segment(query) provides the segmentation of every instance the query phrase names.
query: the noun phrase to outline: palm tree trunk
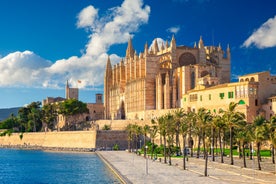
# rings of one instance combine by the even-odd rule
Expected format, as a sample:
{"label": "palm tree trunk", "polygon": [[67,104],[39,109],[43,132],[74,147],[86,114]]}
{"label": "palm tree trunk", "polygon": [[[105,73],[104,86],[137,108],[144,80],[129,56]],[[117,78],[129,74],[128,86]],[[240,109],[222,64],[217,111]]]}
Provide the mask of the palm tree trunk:
{"label": "palm tree trunk", "polygon": [[167,163],[167,159],[166,148],[166,136],[164,134],[164,163]]}
{"label": "palm tree trunk", "polygon": [[198,143],[197,156],[196,158],[199,158],[200,152],[200,148],[201,140],[201,136],[199,134],[198,139]]}
{"label": "palm tree trunk", "polygon": [[205,156],[205,165],[204,176],[208,176],[207,170],[208,162],[208,151],[205,151],[204,158]]}
{"label": "palm tree trunk", "polygon": [[[205,153],[206,151],[205,137],[205,132],[203,132],[202,140],[203,144],[203,152]],[[204,154],[204,159],[206,155]],[[208,150],[207,149],[207,151],[208,151]]]}
{"label": "palm tree trunk", "polygon": [[224,163],[223,156],[224,156],[223,153],[222,144],[221,139],[220,128],[218,133],[219,139],[219,143],[220,149],[221,159],[221,163]]}
{"label": "palm tree trunk", "polygon": [[169,143],[169,148],[168,152],[170,153],[168,153],[169,159],[169,165],[171,165],[171,145]]}
{"label": "palm tree trunk", "polygon": [[215,154],[217,157],[218,153],[218,145],[217,140],[218,138],[216,135],[215,142],[216,147],[215,145],[216,149],[216,154]]}
{"label": "palm tree trunk", "polygon": [[154,143],[154,139],[152,139],[152,143],[151,154],[151,159],[153,159],[154,147],[155,149]]}
{"label": "palm tree trunk", "polygon": [[215,161],[214,149],[215,145],[215,138],[214,133],[215,135],[214,131],[215,133],[215,128],[213,128],[212,131],[212,146],[211,151],[212,157],[212,161]]}
{"label": "palm tree trunk", "polygon": [[246,167],[246,162],[245,149],[245,144],[243,141],[242,145],[242,149],[243,155],[242,153],[243,156],[243,160],[244,166],[246,169],[247,165]]}
{"label": "palm tree trunk", "polygon": [[252,148],[253,146],[251,142],[250,145],[250,160],[252,160],[253,155]]}
{"label": "palm tree trunk", "polygon": [[233,129],[234,128],[230,127],[230,156],[231,162],[230,160],[230,165],[234,165],[233,154],[233,150],[232,149],[233,145],[233,141],[232,134]]}
{"label": "palm tree trunk", "polygon": [[274,146],[273,144],[271,150],[272,154],[271,152],[272,158],[272,163],[275,164],[275,151]]}
{"label": "palm tree trunk", "polygon": [[239,153],[239,159],[241,159],[242,155],[241,151],[242,152],[241,144],[240,140],[238,143]]}
{"label": "palm tree trunk", "polygon": [[258,165],[258,169],[261,170],[261,165],[260,164],[261,160],[260,151],[260,145],[261,145],[259,141],[257,144],[257,155]]}
{"label": "palm tree trunk", "polygon": [[183,140],[183,169],[186,170],[186,163],[185,159],[186,155],[185,151],[187,150],[185,150],[186,144],[186,136],[184,133],[182,138]]}

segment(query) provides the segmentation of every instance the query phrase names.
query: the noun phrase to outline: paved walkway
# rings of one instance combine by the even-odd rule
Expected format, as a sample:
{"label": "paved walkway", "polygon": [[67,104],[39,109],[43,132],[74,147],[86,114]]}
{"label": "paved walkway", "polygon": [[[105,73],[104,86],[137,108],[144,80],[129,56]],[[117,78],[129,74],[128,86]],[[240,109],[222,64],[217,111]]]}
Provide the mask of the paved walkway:
{"label": "paved walkway", "polygon": [[[101,157],[102,157],[113,170],[121,176],[125,183],[132,183],[137,184],[143,183],[145,184],[156,183],[160,184],[165,183],[183,183],[187,184],[194,183],[198,183],[202,184],[207,183],[220,184],[229,183],[234,184],[239,183],[276,183],[276,175],[271,172],[266,172],[254,170],[247,168],[243,168],[239,166],[232,166],[228,164],[224,164],[219,163],[215,162],[208,162],[208,177],[204,177],[204,159],[189,158],[187,165],[187,170],[183,170],[182,159],[172,159],[172,166],[163,163],[158,161],[147,160],[143,156],[139,156],[133,153],[129,153],[125,151],[101,151],[96,153]],[[225,161],[227,163],[227,157]],[[248,166],[250,164],[248,161]]]}

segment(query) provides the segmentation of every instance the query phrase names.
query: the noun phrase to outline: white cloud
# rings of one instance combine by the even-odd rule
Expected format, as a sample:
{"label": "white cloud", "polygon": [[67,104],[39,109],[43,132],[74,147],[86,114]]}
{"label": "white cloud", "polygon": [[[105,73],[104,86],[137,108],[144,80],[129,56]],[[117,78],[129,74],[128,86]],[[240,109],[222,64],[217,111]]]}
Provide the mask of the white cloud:
{"label": "white cloud", "polygon": [[180,26],[173,26],[175,27],[171,27],[166,30],[171,33],[176,34],[180,31]]}
{"label": "white cloud", "polygon": [[[134,1],[130,0],[125,0],[121,6],[115,7],[108,10],[108,14],[104,17],[99,17],[97,9],[92,6],[89,6],[85,8],[78,14],[77,27],[86,29],[91,32],[89,36],[89,40],[83,51],[83,55],[80,57],[75,56],[65,59],[61,59],[52,63],[44,59],[29,51],[12,53],[0,59],[0,86],[12,86],[17,85],[21,86],[50,87],[54,88],[63,87],[66,80],[69,80],[72,86],[76,86],[86,88],[92,87],[103,84],[104,71],[108,55],[107,52],[112,45],[115,44],[126,43],[132,34],[138,31],[140,26],[147,23],[149,18],[150,8],[149,6],[144,6],[142,0],[138,0]],[[112,62],[119,62],[122,58],[114,54],[110,56]],[[81,80],[81,83],[77,84],[77,80]]]}
{"label": "white cloud", "polygon": [[262,26],[255,31],[253,33],[243,44],[242,46],[244,47],[248,47],[252,45],[254,45],[258,48],[267,48],[276,46],[276,16],[273,17],[275,18],[271,18],[266,21]]}
{"label": "white cloud", "polygon": [[98,13],[98,9],[96,9],[92,6],[91,5],[85,8],[78,14],[77,19],[78,17],[77,27],[79,28],[92,27],[95,19],[96,19]]}
{"label": "white cloud", "polygon": [[38,56],[32,52],[30,51],[26,51],[22,52],[15,52],[8,55],[2,58],[0,58],[0,85],[3,86],[25,86],[40,85],[39,82],[42,79],[40,74],[43,70],[45,68],[50,66],[51,62],[44,59]]}

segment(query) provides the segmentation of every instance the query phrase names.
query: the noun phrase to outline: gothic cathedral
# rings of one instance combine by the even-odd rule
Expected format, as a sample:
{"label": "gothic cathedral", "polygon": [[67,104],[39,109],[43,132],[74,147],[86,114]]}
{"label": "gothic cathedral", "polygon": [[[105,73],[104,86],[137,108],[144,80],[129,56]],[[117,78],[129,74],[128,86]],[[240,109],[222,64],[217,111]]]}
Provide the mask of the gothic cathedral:
{"label": "gothic cathedral", "polygon": [[161,45],[158,45],[156,38],[152,47],[148,48],[147,42],[145,45],[144,52],[137,55],[133,47],[131,39],[129,40],[125,58],[119,63],[112,67],[110,59],[108,56],[106,67],[104,82],[104,95],[105,119],[143,119],[143,115],[146,111],[179,108],[181,107],[182,96],[186,94],[189,90],[196,89],[202,89],[221,84],[230,82],[230,64],[231,55],[229,45],[225,53],[220,46],[205,46],[201,36],[198,44],[195,43],[194,47],[182,46],[177,46],[175,38],[173,36],[171,41]]}

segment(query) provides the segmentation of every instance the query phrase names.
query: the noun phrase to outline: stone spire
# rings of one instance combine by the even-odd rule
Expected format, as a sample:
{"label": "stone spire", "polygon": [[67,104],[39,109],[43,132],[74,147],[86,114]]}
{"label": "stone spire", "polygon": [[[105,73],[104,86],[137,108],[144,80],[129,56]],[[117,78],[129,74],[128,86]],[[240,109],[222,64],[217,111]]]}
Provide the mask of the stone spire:
{"label": "stone spire", "polygon": [[165,48],[163,42],[162,43],[161,50],[164,50]]}
{"label": "stone spire", "polygon": [[147,41],[144,47],[144,54],[147,55],[148,53],[148,44]]}
{"label": "stone spire", "polygon": [[166,48],[169,48],[168,40],[166,40]]}
{"label": "stone spire", "polygon": [[227,48],[227,58],[230,59],[231,57],[230,47],[228,43]]}
{"label": "stone spire", "polygon": [[194,48],[197,48],[197,43],[195,42],[194,44]]}
{"label": "stone spire", "polygon": [[157,42],[157,38],[156,40],[155,38],[153,47],[154,53],[155,54],[157,54],[159,51],[158,43]]}
{"label": "stone spire", "polygon": [[218,46],[218,51],[221,51],[222,50],[220,42]]}
{"label": "stone spire", "polygon": [[106,67],[106,75],[105,73],[106,77],[108,74],[112,69],[110,58],[109,55],[107,60]]}
{"label": "stone spire", "polygon": [[133,48],[132,41],[131,37],[128,42],[128,46],[126,52],[126,58],[133,58],[134,56],[134,52],[135,52]]}
{"label": "stone spire", "polygon": [[204,43],[202,39],[202,36],[200,36],[200,39],[198,44],[198,48],[203,49],[204,47]]}
{"label": "stone spire", "polygon": [[176,41],[173,34],[172,39],[170,45],[172,48],[176,48]]}

